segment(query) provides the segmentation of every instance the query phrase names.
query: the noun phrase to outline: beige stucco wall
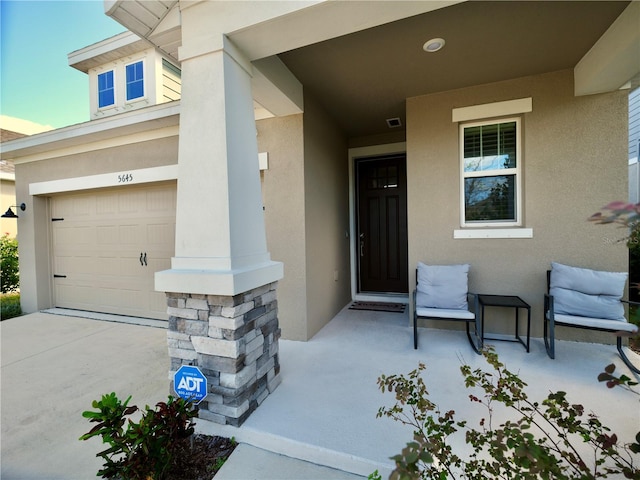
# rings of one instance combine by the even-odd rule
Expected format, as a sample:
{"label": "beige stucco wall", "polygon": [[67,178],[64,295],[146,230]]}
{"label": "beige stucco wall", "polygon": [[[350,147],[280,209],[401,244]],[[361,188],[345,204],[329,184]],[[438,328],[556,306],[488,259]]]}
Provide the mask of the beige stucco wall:
{"label": "beige stucco wall", "polygon": [[268,169],[262,172],[262,181],[267,247],[273,260],[283,262],[284,266],[284,278],[278,282],[278,315],[283,338],[294,340],[307,340],[307,334],[305,238],[304,177],[303,119],[302,114],[257,121],[258,141],[259,151],[268,153]]}
{"label": "beige stucco wall", "polygon": [[[13,180],[2,178],[0,181],[0,214],[4,214],[10,206],[16,205],[15,186],[15,181]],[[15,238],[17,234],[17,219],[8,219],[2,218],[0,221],[0,236],[7,234],[10,238]],[[20,216],[22,212],[19,208],[12,208],[12,211],[19,216]]]}
{"label": "beige stucco wall", "polygon": [[305,100],[304,127],[304,146],[305,168],[304,176],[305,192],[306,267],[307,273],[307,337],[310,338],[332,319],[350,300],[349,239],[347,233],[349,229],[349,218],[347,146],[347,139],[337,127],[335,123],[315,101],[307,96]]}
{"label": "beige stucco wall", "polygon": [[350,300],[348,220],[348,172],[346,160],[346,139],[319,105],[310,98],[305,97],[305,114],[257,121],[259,151],[268,153],[269,167],[262,175],[268,248],[273,260],[284,262],[284,277],[278,285],[279,320],[283,338],[304,341],[309,339],[333,318]]}
{"label": "beige stucco wall", "polygon": [[143,142],[107,149],[89,151],[83,153],[36,161],[16,160],[16,198],[26,199],[27,210],[18,219],[21,290],[21,305],[24,312],[29,313],[52,306],[52,275],[51,271],[50,230],[51,221],[47,196],[29,196],[29,184],[37,182],[81,177],[106,173],[119,173],[138,169],[177,164],[178,136],[156,140]]}
{"label": "beige stucco wall", "polygon": [[[562,71],[548,74],[407,99],[408,188],[409,253],[411,273],[419,260],[428,263],[471,263],[470,288],[474,292],[518,295],[532,305],[532,336],[542,336],[542,304],[546,283],[546,272],[552,261],[595,269],[627,271],[627,252],[625,247],[608,240],[622,235],[618,229],[591,224],[586,219],[609,201],[627,198],[627,95],[625,91],[574,98],[572,71]],[[453,239],[453,230],[460,228],[460,198],[458,124],[452,122],[452,108],[509,100],[532,96],[533,111],[523,115],[523,197],[524,227],[533,228],[533,239]],[[486,323],[486,330],[504,332],[507,326],[511,330],[512,320],[507,324],[501,312],[494,310]],[[575,339],[579,333],[570,330],[566,337]],[[412,290],[416,286],[413,272],[410,276]]]}

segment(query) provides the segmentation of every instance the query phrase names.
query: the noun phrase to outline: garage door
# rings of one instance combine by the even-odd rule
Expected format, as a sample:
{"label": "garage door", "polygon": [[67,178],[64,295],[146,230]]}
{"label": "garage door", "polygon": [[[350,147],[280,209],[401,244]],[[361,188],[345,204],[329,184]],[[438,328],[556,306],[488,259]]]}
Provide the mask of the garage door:
{"label": "garage door", "polygon": [[55,306],[59,307],[150,318],[167,319],[165,294],[154,290],[154,272],[170,269],[170,260],[174,253],[175,230],[176,188],[174,183],[143,187],[127,187],[61,196],[52,198],[52,215],[53,263]]}

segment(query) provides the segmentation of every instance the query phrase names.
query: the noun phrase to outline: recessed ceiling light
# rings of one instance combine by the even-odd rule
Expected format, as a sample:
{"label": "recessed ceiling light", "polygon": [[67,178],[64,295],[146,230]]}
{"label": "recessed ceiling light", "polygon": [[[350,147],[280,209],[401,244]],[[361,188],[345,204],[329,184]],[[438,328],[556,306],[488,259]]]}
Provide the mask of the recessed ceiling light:
{"label": "recessed ceiling light", "polygon": [[445,44],[445,40],[441,38],[435,38],[428,40],[423,46],[423,50],[430,53],[436,52],[443,48]]}

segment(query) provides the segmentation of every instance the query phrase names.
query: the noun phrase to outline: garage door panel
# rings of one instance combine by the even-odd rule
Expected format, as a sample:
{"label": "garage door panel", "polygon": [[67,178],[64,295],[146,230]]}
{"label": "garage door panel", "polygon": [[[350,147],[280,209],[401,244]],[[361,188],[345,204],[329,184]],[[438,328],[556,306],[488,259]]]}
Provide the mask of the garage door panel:
{"label": "garage door panel", "polygon": [[144,317],[167,319],[165,294],[154,290],[154,275],[156,271],[169,269],[174,252],[175,230],[175,184],[149,187],[123,187],[116,190],[76,194],[52,199],[52,217],[64,218],[64,221],[52,222],[52,232],[54,256],[54,273],[67,278],[56,278],[54,282],[56,306]]}
{"label": "garage door panel", "polygon": [[102,246],[111,245],[118,245],[120,236],[120,230],[118,225],[103,225],[97,227],[97,240],[98,244]]}
{"label": "garage door panel", "polygon": [[147,225],[146,232],[146,236],[149,240],[149,245],[157,246],[158,245],[166,245],[170,242],[175,238],[175,224],[168,223],[168,220],[167,223],[155,223]]}
{"label": "garage door panel", "polygon": [[131,245],[136,246],[143,246],[147,241],[144,236],[144,230],[142,226],[134,224],[130,224],[126,225],[119,225],[119,244],[123,246],[127,246]]}
{"label": "garage door panel", "polygon": [[92,297],[92,287],[88,286],[66,285],[57,285],[57,305],[64,308],[76,308],[85,309],[91,305],[86,300]]}
{"label": "garage door panel", "polygon": [[112,218],[116,218],[118,211],[118,193],[104,193],[96,198],[96,214],[105,219]]}
{"label": "garage door panel", "polygon": [[143,200],[144,194],[137,192],[124,192],[119,195],[118,200],[118,212],[120,215],[133,214],[137,214],[138,212],[145,205],[141,205],[141,201]]}
{"label": "garage door panel", "polygon": [[149,305],[149,309],[153,311],[166,311],[166,295],[162,292],[149,292],[148,295]]}

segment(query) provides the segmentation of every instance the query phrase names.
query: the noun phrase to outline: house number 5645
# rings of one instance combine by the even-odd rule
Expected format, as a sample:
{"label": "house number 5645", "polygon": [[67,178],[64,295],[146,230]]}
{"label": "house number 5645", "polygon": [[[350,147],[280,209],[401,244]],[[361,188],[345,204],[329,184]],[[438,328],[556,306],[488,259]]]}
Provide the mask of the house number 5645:
{"label": "house number 5645", "polygon": [[118,183],[128,183],[133,181],[133,175],[129,173],[125,173],[127,174],[122,174],[118,175]]}

